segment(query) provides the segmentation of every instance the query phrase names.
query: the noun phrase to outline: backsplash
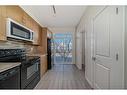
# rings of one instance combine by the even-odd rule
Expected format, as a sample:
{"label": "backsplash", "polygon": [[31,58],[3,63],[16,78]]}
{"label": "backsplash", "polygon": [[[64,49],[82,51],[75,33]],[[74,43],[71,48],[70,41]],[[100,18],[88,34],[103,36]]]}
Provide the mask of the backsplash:
{"label": "backsplash", "polygon": [[0,49],[7,49],[20,48],[24,48],[23,44],[16,42],[10,41],[6,41],[8,42],[0,42]]}
{"label": "backsplash", "polygon": [[33,54],[39,54],[39,52],[37,46],[29,45],[24,45],[25,49],[26,47],[27,54],[30,54],[28,55]]}
{"label": "backsplash", "polygon": [[23,48],[24,49],[25,47],[27,54],[38,54],[39,53],[37,49],[37,46],[30,45],[23,43],[11,41],[6,41],[8,42],[0,42],[0,49],[18,49],[16,48],[21,49]]}

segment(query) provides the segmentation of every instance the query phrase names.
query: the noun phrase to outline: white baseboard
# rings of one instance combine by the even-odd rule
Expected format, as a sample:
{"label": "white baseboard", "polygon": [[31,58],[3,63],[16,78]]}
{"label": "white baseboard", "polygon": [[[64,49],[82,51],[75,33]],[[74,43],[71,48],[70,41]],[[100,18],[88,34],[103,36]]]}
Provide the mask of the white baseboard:
{"label": "white baseboard", "polygon": [[92,86],[92,82],[85,76],[86,81],[88,82],[91,87],[91,88],[95,88]]}

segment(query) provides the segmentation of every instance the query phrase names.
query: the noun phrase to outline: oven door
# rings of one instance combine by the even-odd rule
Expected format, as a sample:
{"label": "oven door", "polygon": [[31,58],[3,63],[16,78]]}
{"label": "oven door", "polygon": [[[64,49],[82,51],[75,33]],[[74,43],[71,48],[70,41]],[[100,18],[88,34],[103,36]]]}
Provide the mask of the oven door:
{"label": "oven door", "polygon": [[[21,89],[30,88],[34,88],[34,85],[37,83],[33,84],[30,83],[34,83],[34,80],[37,82],[36,80],[40,80],[40,60],[35,61],[30,63],[27,63],[27,64],[21,67]],[[29,87],[30,84],[31,87]]]}
{"label": "oven door", "polygon": [[0,89],[20,89],[20,66],[16,66],[18,67],[15,67],[0,73]]}

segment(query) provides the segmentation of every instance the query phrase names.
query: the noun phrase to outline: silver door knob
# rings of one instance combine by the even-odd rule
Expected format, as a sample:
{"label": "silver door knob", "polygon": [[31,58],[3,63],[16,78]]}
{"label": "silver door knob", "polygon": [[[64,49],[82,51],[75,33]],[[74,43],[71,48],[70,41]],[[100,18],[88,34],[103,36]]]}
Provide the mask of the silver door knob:
{"label": "silver door knob", "polygon": [[92,60],[95,61],[96,59],[96,57],[92,57]]}

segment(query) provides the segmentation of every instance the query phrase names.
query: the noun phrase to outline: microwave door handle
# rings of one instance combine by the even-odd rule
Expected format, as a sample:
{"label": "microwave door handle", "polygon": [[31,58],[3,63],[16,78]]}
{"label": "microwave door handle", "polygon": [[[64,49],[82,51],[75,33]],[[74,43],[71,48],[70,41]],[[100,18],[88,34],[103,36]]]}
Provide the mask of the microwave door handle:
{"label": "microwave door handle", "polygon": [[33,32],[31,32],[31,40],[33,40]]}
{"label": "microwave door handle", "polygon": [[33,32],[31,32],[30,35],[30,40],[33,40]]}

